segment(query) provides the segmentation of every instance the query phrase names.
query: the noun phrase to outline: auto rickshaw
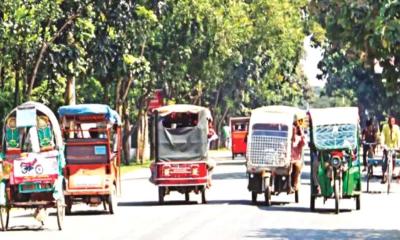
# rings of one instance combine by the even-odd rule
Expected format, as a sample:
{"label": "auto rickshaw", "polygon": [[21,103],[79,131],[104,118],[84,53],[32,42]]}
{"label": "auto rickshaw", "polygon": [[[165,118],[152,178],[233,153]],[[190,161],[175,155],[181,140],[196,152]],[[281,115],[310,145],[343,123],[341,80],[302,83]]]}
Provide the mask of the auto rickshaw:
{"label": "auto rickshaw", "polygon": [[[251,114],[249,128],[247,155],[247,173],[249,178],[248,189],[251,193],[252,197],[252,204],[257,203],[257,194],[264,194],[267,207],[271,205],[271,195],[277,195],[282,192],[291,193],[290,189],[294,186],[291,178],[292,168],[291,153],[293,126],[294,121],[305,116],[304,111],[294,107],[282,106],[270,106],[254,109]],[[299,203],[299,189],[294,192],[295,198],[295,202]]]}
{"label": "auto rickshaw", "polygon": [[339,203],[340,199],[349,198],[354,198],[356,202],[356,209],[360,210],[361,179],[359,154],[360,134],[358,108],[354,107],[338,107],[336,108],[314,109],[309,110],[310,131],[311,177],[311,190],[310,207],[313,212],[315,209],[315,202],[317,197],[323,197],[324,202],[330,198],[335,198],[335,213],[339,214]]}
{"label": "auto rickshaw", "polygon": [[97,206],[103,203],[104,210],[108,210],[110,214],[114,214],[117,205],[116,196],[119,191],[120,181],[121,139],[121,120],[118,114],[107,105],[97,104],[81,104],[77,105],[62,106],[58,110],[63,134],[65,141],[65,156],[66,160],[65,173],[65,191],[66,213],[71,214],[72,204],[82,202],[92,206]]}
{"label": "auto rickshaw", "polygon": [[212,120],[210,112],[207,108],[191,105],[178,104],[160,107],[154,110],[154,142],[155,160],[150,167],[152,174],[150,181],[158,186],[159,202],[160,204],[164,203],[164,197],[172,191],[177,191],[185,195],[186,203],[190,200],[190,193],[194,191],[196,194],[201,193],[201,202],[206,204],[206,189],[210,186],[211,176],[210,172],[214,165],[208,159],[208,135]]}
{"label": "auto rickshaw", "polygon": [[37,220],[44,224],[43,214],[38,214],[48,208],[55,208],[56,210],[58,229],[62,230],[65,210],[64,199],[62,187],[63,180],[62,169],[65,163],[64,156],[64,146],[59,125],[57,119],[51,110],[44,105],[36,102],[26,102],[14,109],[5,117],[2,138],[2,153],[0,157],[0,168],[2,173],[0,185],[0,212],[1,226],[4,231],[9,229],[10,216],[12,208],[16,208],[35,209],[35,216]]}
{"label": "auto rickshaw", "polygon": [[231,118],[230,118],[231,140],[232,144],[231,147],[232,155],[232,159],[234,159],[236,155],[241,155],[245,156],[247,147],[247,140],[246,140],[248,132],[248,128],[250,117],[233,117]]}

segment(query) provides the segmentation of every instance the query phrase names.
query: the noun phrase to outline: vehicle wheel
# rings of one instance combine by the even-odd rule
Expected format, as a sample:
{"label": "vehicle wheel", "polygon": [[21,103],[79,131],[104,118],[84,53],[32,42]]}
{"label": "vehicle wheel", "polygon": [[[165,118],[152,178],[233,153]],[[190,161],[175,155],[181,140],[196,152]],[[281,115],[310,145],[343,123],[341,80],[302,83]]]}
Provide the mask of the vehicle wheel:
{"label": "vehicle wheel", "polygon": [[72,199],[71,201],[70,197],[65,197],[65,205],[66,203],[65,210],[65,215],[71,215],[72,211]]}
{"label": "vehicle wheel", "polygon": [[392,179],[392,162],[388,163],[390,162],[388,160],[387,169],[388,169],[387,172],[388,172],[387,177],[387,194],[391,193],[390,192],[391,183]]}
{"label": "vehicle wheel", "polygon": [[206,198],[206,190],[204,187],[201,192],[201,196],[202,204],[206,204],[207,203]]}
{"label": "vehicle wheel", "polygon": [[5,209],[4,207],[0,207],[0,223],[1,231],[5,231],[6,230],[5,225],[5,218],[6,214]]}
{"label": "vehicle wheel", "polygon": [[236,155],[232,154],[232,160],[234,160],[235,156]]}
{"label": "vehicle wheel", "polygon": [[316,197],[312,195],[311,194],[310,201],[310,209],[311,211],[315,211],[315,203]]}
{"label": "vehicle wheel", "polygon": [[108,197],[108,206],[110,214],[115,214],[117,206],[116,193],[116,191],[115,186],[114,186],[109,196]]}
{"label": "vehicle wheel", "polygon": [[295,203],[299,203],[299,190],[296,190],[295,193]]}
{"label": "vehicle wheel", "polygon": [[165,187],[158,187],[158,198],[159,204],[163,204],[164,202],[165,191]]}
{"label": "vehicle wheel", "polygon": [[367,190],[365,191],[369,192],[369,186],[370,180],[372,177],[372,166],[370,165],[368,166],[367,175]]}
{"label": "vehicle wheel", "polygon": [[267,206],[271,206],[271,193],[270,188],[271,187],[267,186],[265,188],[265,194],[264,192],[265,197],[265,201]]}
{"label": "vehicle wheel", "polygon": [[63,229],[63,224],[65,213],[65,205],[63,201],[61,200],[57,200],[56,202],[57,218],[58,229],[61,230]]}
{"label": "vehicle wheel", "polygon": [[359,195],[357,196],[356,197],[356,210],[360,210],[361,202],[361,198],[360,200],[361,196]]}
{"label": "vehicle wheel", "polygon": [[107,201],[105,200],[103,200],[103,207],[104,211],[107,211]]}
{"label": "vehicle wheel", "polygon": [[339,187],[338,180],[335,180],[334,186],[334,190],[335,206],[335,213],[338,214],[339,214]]}
{"label": "vehicle wheel", "polygon": [[189,202],[190,200],[190,193],[189,192],[185,192],[185,202]]}
{"label": "vehicle wheel", "polygon": [[8,230],[9,229],[9,225],[10,213],[11,207],[7,207],[5,213],[6,213],[5,226],[4,231]]}
{"label": "vehicle wheel", "polygon": [[258,196],[257,192],[253,191],[250,193],[252,194],[251,198],[252,200],[252,204],[256,204],[257,202],[257,196]]}

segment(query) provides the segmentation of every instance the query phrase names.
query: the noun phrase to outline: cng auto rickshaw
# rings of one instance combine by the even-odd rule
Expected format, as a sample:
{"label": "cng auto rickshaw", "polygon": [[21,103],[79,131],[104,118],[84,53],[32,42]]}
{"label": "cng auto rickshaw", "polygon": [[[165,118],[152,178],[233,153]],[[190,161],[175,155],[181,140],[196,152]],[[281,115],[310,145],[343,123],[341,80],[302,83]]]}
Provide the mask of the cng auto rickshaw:
{"label": "cng auto rickshaw", "polygon": [[[293,181],[291,178],[292,169],[291,162],[291,142],[293,130],[293,123],[297,116],[301,116],[305,113],[298,108],[285,106],[269,106],[255,109],[251,113],[247,143],[247,172],[249,179],[248,188],[252,195],[252,203],[256,203],[258,194],[263,193],[265,197],[266,206],[271,206],[271,195],[277,195],[282,192],[291,193],[290,189],[293,187]],[[299,189],[294,192],[296,204],[299,200]]]}
{"label": "cng auto rickshaw", "polygon": [[65,156],[66,160],[65,173],[65,191],[66,213],[70,215],[73,203],[83,202],[92,206],[96,206],[103,203],[104,209],[114,214],[117,205],[116,196],[119,191],[120,181],[121,139],[121,120],[118,114],[107,105],[99,104],[80,104],[60,107],[58,111],[65,141]]}
{"label": "cng auto rickshaw", "polygon": [[208,159],[208,135],[212,120],[210,111],[206,108],[193,105],[178,104],[160,107],[154,110],[154,138],[155,161],[150,167],[152,174],[150,181],[158,186],[159,200],[160,204],[164,203],[164,197],[172,191],[177,191],[185,195],[186,203],[190,200],[190,193],[194,191],[196,194],[201,193],[201,202],[206,204],[206,189],[210,186],[211,176],[210,172],[214,165]]}
{"label": "cng auto rickshaw", "polygon": [[354,107],[338,107],[336,108],[314,109],[309,110],[311,170],[311,189],[310,208],[314,212],[316,198],[323,197],[324,201],[332,197],[335,201],[335,213],[339,214],[339,200],[345,198],[354,198],[356,202],[356,209],[360,210],[361,181],[359,151],[360,139],[359,140],[360,133],[358,108]]}
{"label": "cng auto rickshaw", "polygon": [[231,145],[232,159],[234,159],[236,155],[241,155],[245,156],[247,147],[247,143],[246,140],[248,132],[248,128],[250,117],[233,117],[231,118],[230,118],[231,140]]}
{"label": "cng auto rickshaw", "polygon": [[4,231],[9,229],[10,215],[12,208],[16,208],[35,209],[35,216],[37,220],[44,224],[44,217],[38,218],[40,212],[44,211],[48,208],[55,208],[56,210],[58,229],[61,230],[63,226],[64,210],[64,199],[62,187],[63,180],[62,169],[65,163],[63,151],[64,151],[64,146],[59,125],[57,119],[51,110],[43,104],[35,102],[26,102],[15,108],[5,117],[2,138],[2,153],[0,159],[0,167],[2,174],[2,179],[0,183],[0,218],[1,226]]}

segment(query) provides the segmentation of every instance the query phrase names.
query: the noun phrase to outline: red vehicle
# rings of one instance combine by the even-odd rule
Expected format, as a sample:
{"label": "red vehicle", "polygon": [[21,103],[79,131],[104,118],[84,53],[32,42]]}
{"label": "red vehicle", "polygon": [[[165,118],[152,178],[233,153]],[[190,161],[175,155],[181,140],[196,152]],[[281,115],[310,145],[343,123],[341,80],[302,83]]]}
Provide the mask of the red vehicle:
{"label": "red vehicle", "polygon": [[66,213],[70,214],[73,203],[83,202],[92,206],[96,206],[103,203],[104,209],[114,214],[117,205],[116,200],[116,194],[119,190],[120,182],[120,173],[119,169],[121,156],[121,121],[119,115],[106,105],[96,104],[82,104],[80,105],[62,106],[58,111],[61,118],[61,125],[65,141],[65,156],[66,160],[65,173],[65,188],[64,192],[66,207]]}
{"label": "red vehicle", "polygon": [[154,184],[158,186],[160,204],[164,203],[164,197],[172,191],[177,191],[185,195],[185,201],[189,202],[190,192],[201,193],[201,199],[202,203],[206,203],[206,197],[205,192],[209,186],[211,179],[210,171],[212,167],[207,157],[208,153],[208,143],[209,123],[212,121],[210,112],[207,108],[191,105],[172,105],[158,108],[154,111],[154,120],[155,152],[156,160],[151,166],[152,175],[151,180]]}
{"label": "red vehicle", "polygon": [[246,140],[248,132],[248,129],[250,117],[234,117],[230,118],[231,139],[232,145],[231,143],[232,159],[234,159],[236,155],[241,155],[245,156],[247,147],[247,142]]}

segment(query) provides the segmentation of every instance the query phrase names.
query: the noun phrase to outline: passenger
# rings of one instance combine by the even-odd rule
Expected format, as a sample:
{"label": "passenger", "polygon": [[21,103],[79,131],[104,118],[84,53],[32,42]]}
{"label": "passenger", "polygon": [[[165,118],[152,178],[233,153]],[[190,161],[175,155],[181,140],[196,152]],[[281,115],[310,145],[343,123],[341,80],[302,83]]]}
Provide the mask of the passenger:
{"label": "passenger", "polygon": [[376,145],[369,145],[372,143],[376,143],[378,139],[378,132],[373,125],[372,119],[370,119],[366,121],[366,126],[363,130],[362,133],[363,153],[363,163],[364,169],[363,167],[363,172],[365,172],[367,167],[367,154],[372,157],[375,153],[375,149]]}
{"label": "passenger", "polygon": [[291,173],[291,185],[292,187],[288,189],[288,193],[296,191],[299,189],[301,172],[303,164],[303,160],[302,158],[303,152],[303,148],[305,144],[305,137],[303,132],[301,128],[301,123],[302,119],[297,119],[297,116],[293,124],[293,129],[291,141],[291,164],[292,168]]}
{"label": "passenger", "polygon": [[[388,153],[387,148],[399,149],[400,137],[400,131],[399,126],[395,123],[396,121],[394,117],[393,116],[389,116],[388,121],[382,128],[381,139],[380,143],[384,149],[383,153],[384,155],[384,162],[382,166],[382,182],[380,183],[386,183],[387,179],[386,172],[388,165],[387,167]],[[394,173],[395,163],[397,161],[393,161],[392,164],[393,171]],[[397,159],[395,155],[393,159]],[[388,176],[391,177],[393,176]]]}

